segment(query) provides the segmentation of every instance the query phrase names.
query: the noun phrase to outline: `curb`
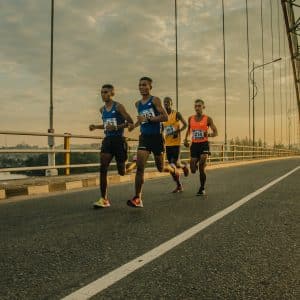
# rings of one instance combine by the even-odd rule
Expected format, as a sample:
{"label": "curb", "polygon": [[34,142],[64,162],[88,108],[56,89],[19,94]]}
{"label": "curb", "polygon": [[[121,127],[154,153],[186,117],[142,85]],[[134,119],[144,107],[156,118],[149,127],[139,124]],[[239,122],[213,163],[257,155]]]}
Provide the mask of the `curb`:
{"label": "curb", "polygon": [[[63,182],[50,182],[46,184],[44,181],[34,184],[25,186],[23,185],[7,186],[6,188],[0,187],[0,200],[7,200],[10,198],[18,196],[25,196],[44,195],[49,193],[56,192],[68,191],[91,187],[96,187],[100,185],[99,175],[96,175],[85,178]],[[294,157],[281,157],[279,158],[273,158],[257,160],[245,161],[235,161],[237,162],[230,161],[219,164],[212,164],[207,166],[207,170],[219,169],[220,168],[234,167],[270,161],[289,159]],[[135,173],[123,176],[120,176],[116,174],[108,175],[108,184],[118,184],[123,183],[130,182],[134,181],[135,177]],[[150,179],[169,176],[169,173],[161,173],[157,171],[149,171],[145,172],[144,179]]]}
{"label": "curb", "polygon": [[[84,178],[80,180],[76,180],[65,182],[51,182],[47,184],[43,183],[25,186],[18,185],[11,187],[8,186],[6,189],[0,188],[0,200],[6,200],[13,197],[22,196],[27,196],[42,195],[54,192],[69,191],[74,190],[91,187],[97,187],[100,183],[99,176],[96,177]],[[135,173],[123,176],[115,175],[108,175],[108,184],[117,184],[129,182],[134,181],[135,177]],[[147,179],[152,179],[152,178],[168,176],[168,173],[163,173],[151,171],[146,172],[144,178]]]}

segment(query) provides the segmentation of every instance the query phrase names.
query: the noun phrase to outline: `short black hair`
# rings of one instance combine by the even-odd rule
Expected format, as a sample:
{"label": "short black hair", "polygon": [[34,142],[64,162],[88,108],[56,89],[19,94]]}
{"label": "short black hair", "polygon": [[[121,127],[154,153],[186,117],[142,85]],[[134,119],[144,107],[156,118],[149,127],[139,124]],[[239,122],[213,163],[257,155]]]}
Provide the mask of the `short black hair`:
{"label": "short black hair", "polygon": [[101,87],[103,88],[113,89],[112,90],[114,89],[114,86],[111,84],[105,84]]}
{"label": "short black hair", "polygon": [[149,82],[151,85],[153,81],[152,78],[145,76],[143,77],[142,78],[141,76],[140,81],[145,80]]}
{"label": "short black hair", "polygon": [[195,101],[195,105],[197,103],[201,103],[203,106],[205,104],[203,100],[201,99],[196,99]]}
{"label": "short black hair", "polygon": [[167,96],[163,99],[165,100],[169,100],[172,104],[173,102],[173,101],[171,97]]}

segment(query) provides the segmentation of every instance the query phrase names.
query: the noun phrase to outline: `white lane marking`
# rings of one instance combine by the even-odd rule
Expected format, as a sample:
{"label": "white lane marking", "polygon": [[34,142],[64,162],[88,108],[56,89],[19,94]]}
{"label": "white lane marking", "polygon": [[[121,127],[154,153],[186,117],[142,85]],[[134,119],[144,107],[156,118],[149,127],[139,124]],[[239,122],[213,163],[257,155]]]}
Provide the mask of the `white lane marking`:
{"label": "white lane marking", "polygon": [[255,197],[260,194],[298,170],[300,166],[299,166],[282,176],[272,181],[266,185],[251,193],[236,202],[223,210],[187,230],[166,242],[160,245],[146,253],[134,259],[122,266],[116,269],[74,292],[64,298],[66,300],[88,299],[104,290],[143,266],[164,254],[175,247],[187,240],[207,227],[235,210]]}

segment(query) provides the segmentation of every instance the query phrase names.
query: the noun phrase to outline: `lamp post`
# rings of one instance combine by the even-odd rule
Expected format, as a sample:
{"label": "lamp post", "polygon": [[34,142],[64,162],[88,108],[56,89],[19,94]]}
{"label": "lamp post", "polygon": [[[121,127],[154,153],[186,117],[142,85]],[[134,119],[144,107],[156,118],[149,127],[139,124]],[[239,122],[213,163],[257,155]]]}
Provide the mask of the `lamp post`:
{"label": "lamp post", "polygon": [[257,94],[257,87],[255,81],[255,70],[257,69],[265,66],[276,62],[282,59],[283,58],[278,58],[276,59],[271,61],[260,65],[255,65],[254,61],[250,73],[250,77],[252,85],[252,117],[253,121],[252,136],[253,142],[252,140],[253,146],[254,148],[255,144],[255,98]]}
{"label": "lamp post", "polygon": [[[50,53],[50,98],[49,119],[49,126],[48,133],[54,134],[53,117],[53,48],[54,18],[54,0],[51,0],[51,32]],[[48,153],[48,166],[50,167],[55,166],[55,161],[54,144],[55,146],[54,140],[54,136],[48,136],[48,144],[49,150],[51,150],[54,152]],[[52,176],[57,175],[57,170],[55,169],[49,169],[47,170],[46,171],[46,176]]]}
{"label": "lamp post", "polygon": [[178,98],[178,88],[179,90],[178,83],[178,25],[177,8],[177,0],[175,0],[174,7],[175,5],[175,15],[174,13],[175,19],[175,48],[176,70],[176,109],[178,112],[178,105],[179,107]]}

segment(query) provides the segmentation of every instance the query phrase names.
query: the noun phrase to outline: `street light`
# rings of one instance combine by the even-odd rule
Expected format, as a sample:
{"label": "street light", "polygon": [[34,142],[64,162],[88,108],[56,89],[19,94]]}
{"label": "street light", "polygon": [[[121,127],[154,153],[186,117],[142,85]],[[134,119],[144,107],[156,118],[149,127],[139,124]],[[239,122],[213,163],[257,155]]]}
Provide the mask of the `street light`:
{"label": "street light", "polygon": [[178,104],[179,106],[178,99],[178,88],[179,90],[178,83],[178,23],[177,4],[177,0],[175,0],[174,6],[175,10],[174,14],[175,20],[175,53],[175,57],[176,75],[176,109],[178,112]]}
{"label": "street light", "polygon": [[[51,3],[51,31],[50,52],[50,98],[49,119],[49,126],[48,133],[54,134],[53,117],[53,49],[54,21],[54,0],[52,0]],[[48,154],[48,166],[55,166],[55,154],[53,150],[54,150],[54,136],[48,136],[48,146],[51,151],[52,149],[52,152]],[[46,176],[52,176],[57,175],[57,169],[50,169],[46,170]]]}
{"label": "street light", "polygon": [[252,111],[253,127],[252,131],[253,147],[255,146],[255,98],[257,94],[257,87],[255,81],[255,72],[253,72],[257,69],[265,66],[276,62],[281,60],[283,58],[278,58],[276,59],[271,61],[260,65],[255,65],[254,61],[253,64],[252,68],[250,72],[250,77],[252,85]]}

